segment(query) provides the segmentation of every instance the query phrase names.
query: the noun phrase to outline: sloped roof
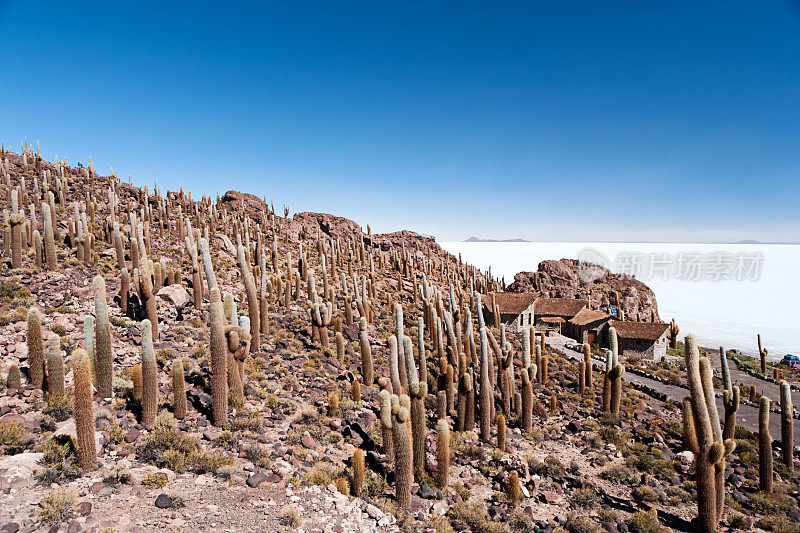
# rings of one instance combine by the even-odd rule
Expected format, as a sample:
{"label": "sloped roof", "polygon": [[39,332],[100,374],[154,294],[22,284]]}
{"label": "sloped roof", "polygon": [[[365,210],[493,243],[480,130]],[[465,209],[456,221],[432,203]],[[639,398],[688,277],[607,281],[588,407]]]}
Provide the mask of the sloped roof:
{"label": "sloped roof", "polygon": [[573,317],[583,308],[588,306],[588,301],[581,299],[559,298],[549,298],[541,297],[535,300],[534,309],[535,315],[549,315]]}
{"label": "sloped roof", "polygon": [[490,312],[492,312],[491,306],[494,298],[494,302],[499,306],[501,314],[512,314],[517,315],[521,313],[533,303],[535,299],[535,295],[531,293],[497,292],[493,292],[482,297],[482,301],[485,308]]}
{"label": "sloped roof", "polygon": [[643,322],[633,322],[613,320],[609,322],[610,327],[615,327],[618,337],[628,339],[637,339],[655,341],[659,339],[670,325],[665,323]]}
{"label": "sloped roof", "polygon": [[574,317],[569,320],[570,323],[581,326],[595,322],[611,318],[611,316],[603,312],[586,307],[580,310]]}

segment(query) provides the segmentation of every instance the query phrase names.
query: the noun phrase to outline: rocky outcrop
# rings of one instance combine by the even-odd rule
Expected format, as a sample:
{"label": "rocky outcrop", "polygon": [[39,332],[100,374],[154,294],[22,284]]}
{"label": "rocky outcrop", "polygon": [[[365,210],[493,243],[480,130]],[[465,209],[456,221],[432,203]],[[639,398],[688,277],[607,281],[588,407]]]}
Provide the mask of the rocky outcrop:
{"label": "rocky outcrop", "polygon": [[576,260],[563,259],[541,261],[536,272],[520,272],[515,275],[514,280],[506,289],[512,292],[533,292],[540,296],[551,297],[588,299],[592,308],[606,311],[610,305],[618,304],[629,319],[643,321],[660,321],[656,297],[652,290],[642,282],[631,277],[615,274],[600,266],[579,265]]}

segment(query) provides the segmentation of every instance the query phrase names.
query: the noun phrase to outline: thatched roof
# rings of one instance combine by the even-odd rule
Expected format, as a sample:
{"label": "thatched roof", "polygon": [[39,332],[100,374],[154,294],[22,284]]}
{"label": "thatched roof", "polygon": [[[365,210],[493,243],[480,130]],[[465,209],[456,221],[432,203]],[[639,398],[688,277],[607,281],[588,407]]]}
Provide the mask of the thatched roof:
{"label": "thatched roof", "polygon": [[657,341],[670,325],[665,323],[643,322],[634,322],[613,320],[608,324],[615,328],[619,338],[640,340]]}
{"label": "thatched roof", "polygon": [[493,312],[492,305],[493,301],[499,306],[501,314],[508,314],[519,315],[535,301],[535,295],[532,293],[493,292],[482,297],[482,302],[486,310],[491,313]]}
{"label": "thatched roof", "polygon": [[541,297],[535,300],[534,312],[537,317],[542,315],[551,316],[573,317],[582,309],[588,306],[588,301],[581,299],[559,298],[549,298]]}
{"label": "thatched roof", "polygon": [[581,326],[600,321],[612,318],[611,316],[603,312],[586,307],[580,310],[574,317],[569,320],[569,322],[575,325]]}

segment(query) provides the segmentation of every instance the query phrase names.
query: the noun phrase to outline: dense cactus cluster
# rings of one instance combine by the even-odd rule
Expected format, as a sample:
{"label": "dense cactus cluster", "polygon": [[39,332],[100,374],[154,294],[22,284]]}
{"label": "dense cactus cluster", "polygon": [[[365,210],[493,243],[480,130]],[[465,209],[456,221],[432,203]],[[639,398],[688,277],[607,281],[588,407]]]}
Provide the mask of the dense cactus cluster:
{"label": "dense cactus cluster", "polygon": [[[465,493],[463,469],[475,455],[481,472],[492,472],[495,493],[504,492],[509,514],[532,486],[531,459],[520,456],[519,449],[534,449],[546,428],[586,414],[586,424],[604,428],[603,437],[623,449],[632,430],[635,395],[626,387],[616,331],[610,327],[602,379],[593,378],[598,349],[584,342],[574,364],[532,327],[507,329],[494,294],[504,283],[426,244],[342,229],[329,222],[300,223],[303,214],[279,217],[265,201],[242,196],[192,199],[190,194],[132,187],[114,176],[100,177],[91,169],[73,169],[60,162],[42,169],[32,191],[21,182],[3,186],[3,199],[9,206],[4,237],[10,268],[80,273],[76,292],[84,299],[76,335],[50,324],[51,333],[43,341],[43,313],[32,305],[27,313],[26,362],[6,366],[6,385],[10,391],[27,386],[45,391],[49,402],[72,395],[78,459],[85,472],[98,467],[95,410],[126,411],[146,436],[213,424],[203,435],[203,441],[231,442],[239,427],[261,436],[247,425],[268,413],[277,418],[287,407],[286,393],[302,388],[302,410],[293,421],[308,416],[317,426],[348,431],[347,449],[331,438],[331,449],[341,448],[345,464],[330,481],[344,494],[375,497],[376,476],[391,484],[399,511],[409,510],[425,484],[435,484],[439,496],[453,503]],[[725,467],[733,451],[741,391],[731,380],[725,350],[721,349],[724,427],[716,410],[710,360],[700,354],[693,336],[685,340],[686,379],[691,393],[683,405],[684,441],[695,457],[698,530],[712,532],[723,517]],[[782,463],[793,471],[793,409],[789,384],[780,386]],[[762,489],[772,490],[772,453],[768,425],[770,400],[761,397],[762,430],[759,434]],[[252,470],[272,462],[253,446],[229,448],[229,456],[246,458]],[[179,470],[188,457],[172,454],[153,461]],[[378,419],[373,431],[363,429],[371,410]],[[670,325],[670,344],[676,347],[678,327]],[[312,373],[321,382],[307,385],[299,380]],[[131,449],[138,457],[150,452],[139,443]],[[159,414],[168,409],[180,423]],[[310,435],[301,446],[315,448]]]}

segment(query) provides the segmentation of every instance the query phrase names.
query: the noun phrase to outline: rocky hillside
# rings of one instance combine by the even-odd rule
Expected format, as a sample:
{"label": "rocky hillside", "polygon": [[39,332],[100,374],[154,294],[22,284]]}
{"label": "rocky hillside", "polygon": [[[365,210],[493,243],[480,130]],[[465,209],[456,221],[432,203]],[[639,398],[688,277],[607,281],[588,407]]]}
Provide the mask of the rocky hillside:
{"label": "rocky hillside", "polygon": [[640,321],[660,321],[656,296],[650,288],[639,280],[626,276],[615,274],[600,266],[591,266],[591,275],[581,276],[578,261],[569,259],[541,261],[536,272],[519,272],[514,277],[514,281],[505,289],[512,292],[533,292],[538,295],[548,297],[589,299],[592,308],[607,310],[609,305],[619,305],[629,320]]}
{"label": "rocky hillside", "polygon": [[[756,445],[753,402],[771,405],[753,389],[741,408],[728,401],[725,419],[749,424],[724,429],[734,437],[714,444],[715,464],[703,448],[702,480],[721,480],[697,490],[694,462],[701,436],[684,437],[682,428],[709,427],[683,422],[681,403],[688,389],[676,386],[670,396],[652,379],[642,386],[642,372],[688,375],[681,367],[636,368],[638,385],[624,379],[626,361],[618,361],[604,376],[605,363],[586,354],[484,321],[477,295],[502,288],[440,248],[432,237],[404,231],[378,236],[343,218],[325,214],[278,212],[258,197],[233,191],[214,198],[133,186],[64,161],[48,162],[27,146],[22,155],[0,150],[0,209],[4,213],[0,274],[0,532],[225,531],[558,533],[643,533],[697,529],[709,533],[716,529],[798,532],[798,480],[789,439]],[[713,382],[688,336],[690,369],[697,411],[708,424]],[[556,261],[529,288],[570,287],[571,269]],[[714,507],[718,490],[726,506],[719,521]],[[624,291],[609,275],[609,290]]]}

